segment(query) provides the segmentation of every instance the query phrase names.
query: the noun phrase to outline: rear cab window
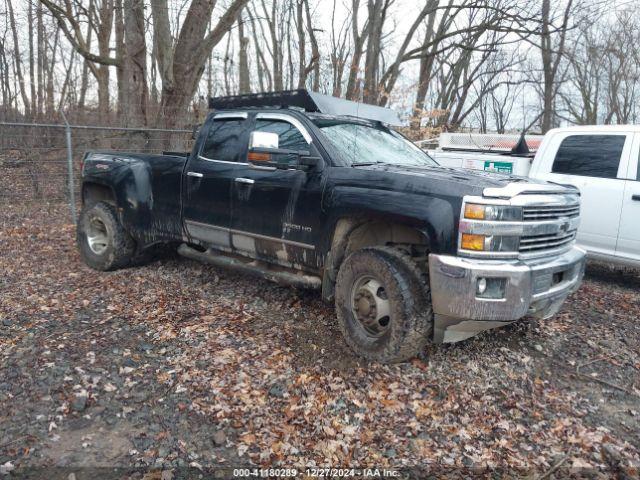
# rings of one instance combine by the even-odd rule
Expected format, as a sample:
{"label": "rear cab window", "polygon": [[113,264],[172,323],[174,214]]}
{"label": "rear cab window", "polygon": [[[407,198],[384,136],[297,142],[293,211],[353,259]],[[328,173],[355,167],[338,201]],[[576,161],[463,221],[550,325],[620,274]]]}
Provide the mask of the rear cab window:
{"label": "rear cab window", "polygon": [[613,179],[617,178],[623,151],[627,136],[623,134],[595,135],[569,135],[563,139],[556,153],[552,168],[552,173],[579,176]]}

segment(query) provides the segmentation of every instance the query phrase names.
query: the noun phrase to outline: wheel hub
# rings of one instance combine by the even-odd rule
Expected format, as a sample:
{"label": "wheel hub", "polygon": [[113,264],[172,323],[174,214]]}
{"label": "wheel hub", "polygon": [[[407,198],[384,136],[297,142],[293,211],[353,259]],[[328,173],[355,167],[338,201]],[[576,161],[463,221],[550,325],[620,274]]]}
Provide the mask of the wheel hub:
{"label": "wheel hub", "polygon": [[377,280],[371,277],[362,277],[353,284],[351,308],[355,317],[360,323],[368,335],[377,337],[381,335],[388,329],[390,322],[390,307],[386,292],[382,284]]}
{"label": "wheel hub", "polygon": [[91,251],[96,254],[99,255],[103,254],[106,250],[108,246],[108,235],[106,226],[102,220],[94,217],[90,219],[86,232],[87,243]]}

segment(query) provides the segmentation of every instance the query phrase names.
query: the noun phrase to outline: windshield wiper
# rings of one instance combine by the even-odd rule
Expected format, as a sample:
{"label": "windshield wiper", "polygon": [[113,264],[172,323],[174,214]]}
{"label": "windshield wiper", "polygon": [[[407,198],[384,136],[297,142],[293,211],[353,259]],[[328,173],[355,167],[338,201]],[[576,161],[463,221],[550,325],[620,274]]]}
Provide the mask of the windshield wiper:
{"label": "windshield wiper", "polygon": [[380,164],[384,164],[386,162],[376,161],[374,162],[356,162],[351,164],[351,166],[368,166]]}

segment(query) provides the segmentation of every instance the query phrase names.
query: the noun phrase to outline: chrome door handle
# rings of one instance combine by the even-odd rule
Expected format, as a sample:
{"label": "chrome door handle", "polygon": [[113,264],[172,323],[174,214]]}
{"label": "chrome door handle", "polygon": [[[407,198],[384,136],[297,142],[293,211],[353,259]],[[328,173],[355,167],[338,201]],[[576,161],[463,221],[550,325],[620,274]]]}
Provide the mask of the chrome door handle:
{"label": "chrome door handle", "polygon": [[187,176],[189,176],[198,178],[202,178],[203,176],[203,174],[201,173],[189,171],[187,172]]}
{"label": "chrome door handle", "polygon": [[235,178],[235,182],[245,184],[251,185],[255,183],[255,180],[241,177],[237,178]]}

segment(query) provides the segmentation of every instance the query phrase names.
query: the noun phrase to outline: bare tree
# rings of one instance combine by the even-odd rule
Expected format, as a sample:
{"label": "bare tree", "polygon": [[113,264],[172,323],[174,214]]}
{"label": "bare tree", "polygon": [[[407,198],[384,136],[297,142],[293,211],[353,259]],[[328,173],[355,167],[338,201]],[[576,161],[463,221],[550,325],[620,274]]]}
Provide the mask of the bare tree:
{"label": "bare tree", "polygon": [[265,57],[265,55],[262,45],[260,33],[262,33],[262,37],[264,37],[264,31],[262,30],[262,26],[256,14],[252,12],[251,8],[247,8],[247,12],[252,26],[252,37],[256,55],[256,67],[259,85],[261,91],[267,91],[272,89],[272,78],[269,66]]}
{"label": "bare tree", "polygon": [[636,45],[640,38],[640,26],[636,16],[631,14],[626,16],[623,12],[617,19],[618,29],[611,35],[605,49],[605,66],[607,81],[607,112],[603,122],[608,123],[626,124],[634,122],[637,118],[636,109],[640,87],[638,83],[640,79],[640,57],[634,48],[630,53],[627,46]]}
{"label": "bare tree", "polygon": [[[265,44],[272,61],[271,70],[273,77],[273,88],[275,91],[284,89],[283,72],[284,54],[282,38],[282,31],[284,22],[280,20],[282,17],[282,12],[278,8],[277,0],[272,0],[271,7],[267,6],[265,0],[260,0],[264,21],[267,25],[268,33],[268,37],[262,32],[266,41]],[[260,28],[262,28],[262,22],[260,22]]]}
{"label": "bare tree", "polygon": [[[85,58],[83,62],[81,81],[80,92],[77,104],[79,110],[84,110],[86,98],[87,91],[89,86],[89,61]],[[91,50],[92,44],[92,40],[93,30],[90,24],[87,24],[85,38],[86,38],[87,48]],[[94,7],[94,0],[90,0],[89,6],[89,10],[92,10]]]}
{"label": "bare tree", "polygon": [[364,52],[364,47],[368,37],[369,31],[369,21],[368,16],[360,31],[359,24],[359,16],[360,0],[352,0],[351,19],[351,27],[353,46],[353,54],[351,60],[347,85],[346,94],[346,98],[353,100],[358,100],[360,93],[359,77],[361,60]]}
{"label": "bare tree", "polygon": [[435,8],[429,12],[427,19],[426,28],[420,48],[419,65],[419,72],[417,90],[411,120],[411,129],[415,131],[420,127],[420,121],[424,109],[426,96],[436,58],[439,42],[433,40],[443,37],[455,18],[457,11],[452,9],[453,4],[453,0],[449,0],[445,8],[442,10],[437,27],[435,23],[438,12]]}
{"label": "bare tree", "polygon": [[225,95],[232,95],[233,91],[232,84],[232,75],[231,70],[233,66],[233,54],[232,47],[231,36],[227,36],[227,40],[225,49],[225,53],[223,63],[223,73],[224,89]]}
{"label": "bare tree", "polygon": [[142,0],[123,0],[123,6],[125,37],[124,57],[122,61],[123,74],[125,78],[125,102],[123,108],[125,124],[133,124],[146,125],[147,121],[148,92],[147,73],[144,7]]}
{"label": "bare tree", "polygon": [[244,23],[241,10],[238,17],[238,32],[239,54],[238,70],[239,80],[239,93],[244,94],[249,93],[251,89],[250,84],[250,75],[248,59],[248,54],[249,38],[245,36]]}
{"label": "bare tree", "polygon": [[541,56],[543,76],[542,97],[542,111],[541,128],[543,133],[547,132],[554,124],[555,111],[554,104],[559,85],[557,80],[558,70],[565,51],[565,45],[574,0],[567,0],[561,18],[559,28],[554,29],[554,19],[550,0],[542,0],[541,17],[541,31],[539,47]]}
{"label": "bare tree", "polygon": [[391,65],[382,76],[378,88],[379,94],[378,103],[384,106],[387,102],[390,94],[394,88],[401,71],[401,67],[404,61],[403,59],[406,52],[415,36],[416,32],[426,17],[430,15],[435,16],[438,8],[438,0],[427,0],[408,30],[394,60]]}
{"label": "bare tree", "polygon": [[490,91],[489,95],[491,112],[495,123],[495,131],[501,134],[505,133],[512,113],[517,100],[521,100],[523,81],[513,81],[509,79],[496,88]]}
{"label": "bare tree", "polygon": [[[466,100],[473,81],[483,63],[490,57],[486,54],[496,51],[499,45],[505,43],[508,33],[516,33],[525,39],[535,31],[535,25],[529,25],[533,21],[526,5],[510,0],[494,0],[488,1],[462,0],[458,3],[453,0],[449,0],[444,4],[436,3],[426,11],[426,27],[423,40],[419,46],[407,49],[398,61],[400,63],[420,59],[418,83],[411,124],[412,131],[419,128],[421,118],[425,112],[425,102],[428,89],[434,80],[440,89],[440,97],[436,102],[436,108],[446,111],[450,107],[451,102],[459,92],[462,96],[456,100],[456,109],[450,113],[447,122],[454,127],[468,115],[468,111],[460,100]],[[433,78],[434,68],[437,64],[444,65],[450,64],[450,68],[437,72],[438,79]],[[481,61],[475,62],[478,57]],[[475,66],[471,67],[473,61]]]}
{"label": "bare tree", "polygon": [[[97,80],[98,88],[98,108],[103,119],[108,114],[110,101],[109,96],[109,66],[121,66],[121,59],[112,56],[110,52],[111,48],[110,44],[113,25],[114,0],[99,0],[90,3],[88,9],[78,0],[59,0],[63,3],[54,3],[54,0],[39,0],[51,12],[65,36],[75,50],[87,60],[89,69]],[[98,54],[94,53],[87,41],[80,25],[84,20],[95,30],[98,46]]]}
{"label": "bare tree", "polygon": [[348,45],[349,23],[348,15],[340,25],[339,30],[336,31],[336,0],[333,0],[333,8],[331,20],[331,35],[330,40],[331,48],[330,57],[332,76],[332,95],[338,97],[342,96],[344,71],[349,55],[351,51]]}
{"label": "bare tree", "polygon": [[368,22],[367,45],[365,56],[363,98],[363,102],[376,104],[380,95],[378,87],[378,82],[380,59],[382,48],[383,29],[389,8],[394,0],[368,0],[367,10],[368,12]]}
{"label": "bare tree", "polygon": [[7,1],[7,5],[13,40],[15,56],[15,69],[18,80],[22,100],[26,113],[30,112],[31,108],[31,103],[25,87],[25,83],[22,68],[21,52],[19,47],[20,43],[18,39],[18,29],[11,1]]}
{"label": "bare tree", "polygon": [[[312,90],[318,91],[320,78],[319,64],[320,56],[318,44],[314,30],[308,0],[296,0],[296,24],[298,47],[298,75],[297,88],[304,88],[307,82],[307,78],[312,71],[314,72]],[[307,64],[306,59],[306,36],[308,32],[311,48],[311,59]],[[293,65],[293,61],[290,61],[290,65]]]}
{"label": "bare tree", "polygon": [[208,27],[211,21],[214,3],[208,0],[192,0],[180,28],[179,34],[175,42],[171,34],[167,0],[151,0],[154,29],[154,41],[159,73],[162,81],[161,106],[160,115],[156,122],[169,127],[177,126],[186,113],[189,104],[196,91],[207,61],[213,49],[231,29],[248,0],[231,0],[215,26],[208,32]]}
{"label": "bare tree", "polygon": [[13,56],[11,50],[9,37],[11,36],[9,25],[8,7],[4,12],[0,13],[0,17],[5,19],[3,32],[0,41],[0,83],[2,99],[2,108],[0,112],[3,116],[9,115],[12,110],[16,110],[15,100],[16,96],[11,86],[13,74],[9,60]]}
{"label": "bare tree", "polygon": [[[37,66],[37,72],[35,78],[37,78],[37,89],[32,96],[32,102],[35,98],[37,116],[41,115],[43,111],[44,95],[44,91],[46,55],[46,46],[44,36],[43,13],[42,4],[38,3],[36,5],[36,30],[37,50],[31,54],[30,58],[36,62]],[[33,92],[34,79],[33,79],[33,71],[31,84]]]}
{"label": "bare tree", "polygon": [[603,86],[606,80],[605,48],[600,38],[600,33],[594,26],[585,24],[580,28],[577,38],[573,39],[573,46],[566,53],[566,57],[569,64],[568,80],[566,86],[558,91],[567,112],[567,116],[561,115],[565,120],[583,125],[594,124],[598,123]]}
{"label": "bare tree", "polygon": [[[205,94],[307,88],[393,108],[401,104],[412,110],[411,127],[416,133],[425,117],[430,127],[454,129],[471,122],[483,130],[505,131],[512,125],[517,96],[537,94],[542,128],[548,128],[561,120],[577,123],[636,121],[640,74],[640,54],[626,46],[639,44],[640,30],[635,13],[609,0],[423,0],[337,0],[320,2],[311,0],[114,0],[5,0],[0,7],[0,94],[3,110],[33,118],[54,116],[59,109],[75,110],[80,117],[97,106],[98,123],[116,120],[125,124],[180,126],[201,107]],[[594,15],[603,4],[612,6],[611,15]],[[330,17],[331,25],[320,25],[321,19]],[[533,51],[525,63],[520,57]]]}

